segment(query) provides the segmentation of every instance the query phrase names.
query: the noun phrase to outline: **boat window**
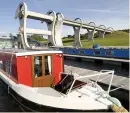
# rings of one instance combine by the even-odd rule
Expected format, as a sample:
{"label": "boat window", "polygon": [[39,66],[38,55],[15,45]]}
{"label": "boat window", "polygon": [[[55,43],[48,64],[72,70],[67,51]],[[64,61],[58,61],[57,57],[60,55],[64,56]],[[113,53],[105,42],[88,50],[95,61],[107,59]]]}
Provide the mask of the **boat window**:
{"label": "boat window", "polygon": [[9,61],[5,61],[5,70],[8,75],[11,75],[11,68],[10,70],[11,66],[10,68],[11,65]]}
{"label": "boat window", "polygon": [[0,69],[3,69],[3,61],[0,61]]}
{"label": "boat window", "polygon": [[100,51],[95,51],[95,55],[100,55]]}
{"label": "boat window", "polygon": [[50,75],[51,73],[51,56],[45,56],[45,75]]}
{"label": "boat window", "polygon": [[34,76],[37,77],[41,77],[43,75],[42,70],[42,56],[35,56],[34,59]]}

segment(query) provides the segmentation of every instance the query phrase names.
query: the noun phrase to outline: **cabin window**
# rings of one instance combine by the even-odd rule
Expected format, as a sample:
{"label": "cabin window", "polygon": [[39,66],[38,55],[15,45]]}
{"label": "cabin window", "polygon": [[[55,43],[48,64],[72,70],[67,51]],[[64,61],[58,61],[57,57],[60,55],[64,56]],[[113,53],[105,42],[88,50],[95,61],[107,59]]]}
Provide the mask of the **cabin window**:
{"label": "cabin window", "polygon": [[34,76],[37,77],[41,77],[43,75],[42,70],[42,56],[35,56],[34,59]]}
{"label": "cabin window", "polygon": [[11,68],[10,70],[11,66],[11,63],[8,61],[6,61],[5,64],[5,70],[8,75],[11,75]]}
{"label": "cabin window", "polygon": [[51,74],[51,56],[47,56],[43,57],[45,58],[45,74],[46,76]]}
{"label": "cabin window", "polygon": [[3,61],[0,61],[0,69],[3,69]]}

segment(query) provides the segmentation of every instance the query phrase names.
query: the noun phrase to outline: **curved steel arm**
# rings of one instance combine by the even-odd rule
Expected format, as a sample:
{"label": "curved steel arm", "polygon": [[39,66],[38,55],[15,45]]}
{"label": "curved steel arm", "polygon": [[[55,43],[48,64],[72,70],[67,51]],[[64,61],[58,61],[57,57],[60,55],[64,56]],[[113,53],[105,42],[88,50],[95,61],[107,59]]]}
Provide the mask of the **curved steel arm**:
{"label": "curved steel arm", "polygon": [[15,19],[20,18],[20,16],[24,15],[22,16],[24,16],[27,11],[27,7],[26,3],[22,2],[23,3],[20,3],[15,13]]}
{"label": "curved steel arm", "polygon": [[99,28],[104,27],[105,29],[104,30],[107,28],[103,25],[100,25]]}
{"label": "curved steel arm", "polygon": [[[50,10],[45,14],[49,15],[53,14],[53,18],[54,16],[53,21],[56,19],[56,12],[52,10]],[[45,21],[40,22],[43,23]],[[50,20],[50,22],[51,22],[51,21]]]}
{"label": "curved steel arm", "polygon": [[56,45],[55,36],[55,30],[56,16],[56,12],[52,10],[49,11],[45,14],[50,15],[52,14],[53,18],[53,21],[51,22],[46,22],[48,27],[48,30],[51,31],[51,35],[48,36],[48,42],[54,45],[55,46]]}
{"label": "curved steel arm", "polygon": [[104,27],[103,37],[103,39],[105,34],[107,30],[107,29],[104,25],[100,25],[99,28]]}
{"label": "curved steel arm", "polygon": [[81,18],[75,18],[74,22],[75,21],[80,20],[80,24],[81,22],[80,28],[82,28],[83,22]]}
{"label": "curved steel arm", "polygon": [[93,23],[95,25],[92,27],[96,27],[96,24],[93,22],[89,22],[88,25],[89,25]]}
{"label": "curved steel arm", "polygon": [[20,25],[19,32],[20,30],[21,39],[23,46],[24,50],[26,47],[29,47],[29,45],[27,41],[26,30],[26,25],[27,11],[27,7],[26,3],[22,2],[23,3],[20,3],[16,11],[15,15],[15,19],[19,18]]}
{"label": "curved steel arm", "polygon": [[78,48],[81,47],[82,47],[82,45],[80,40],[80,36],[81,32],[80,34],[83,23],[81,18],[77,18],[73,21],[78,21],[79,19],[80,23],[80,26],[78,27],[73,27],[74,31],[74,37],[75,35],[73,46]]}
{"label": "curved steel arm", "polygon": [[57,17],[60,16],[60,18],[64,19],[64,15],[62,13],[58,12],[56,14]]}
{"label": "curved steel arm", "polygon": [[50,10],[45,14],[49,14],[49,16],[52,12],[53,14],[54,15],[56,16],[56,12],[52,10]]}
{"label": "curved steel arm", "polygon": [[53,21],[56,20],[56,12],[52,10],[49,11],[45,14],[49,15],[53,14]]}
{"label": "curved steel arm", "polygon": [[112,27],[110,27],[106,29],[109,30],[111,29],[111,31],[115,31],[114,30]]}
{"label": "curved steel arm", "polygon": [[54,39],[55,37],[56,46],[63,46],[62,39],[61,40],[62,33],[62,29],[64,16],[62,13],[58,12],[56,14],[55,30],[55,35]]}

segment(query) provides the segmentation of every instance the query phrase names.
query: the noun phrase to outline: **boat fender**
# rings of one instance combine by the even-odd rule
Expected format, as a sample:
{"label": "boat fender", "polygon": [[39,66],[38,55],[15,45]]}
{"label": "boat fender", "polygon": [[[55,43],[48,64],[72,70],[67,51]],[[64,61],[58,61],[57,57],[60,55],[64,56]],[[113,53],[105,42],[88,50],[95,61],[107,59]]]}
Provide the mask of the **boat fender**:
{"label": "boat fender", "polygon": [[108,97],[108,101],[109,100],[114,104],[119,107],[122,107],[121,102],[116,98],[112,97]]}

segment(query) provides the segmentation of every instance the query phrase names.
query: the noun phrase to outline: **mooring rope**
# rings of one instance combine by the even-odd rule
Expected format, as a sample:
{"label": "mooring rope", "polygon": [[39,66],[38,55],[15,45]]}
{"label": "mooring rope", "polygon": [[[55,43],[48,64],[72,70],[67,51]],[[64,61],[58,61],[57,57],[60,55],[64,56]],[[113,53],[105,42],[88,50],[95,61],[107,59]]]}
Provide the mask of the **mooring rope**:
{"label": "mooring rope", "polygon": [[24,112],[26,111],[19,105],[19,108]]}
{"label": "mooring rope", "polygon": [[120,107],[114,104],[114,105],[111,106],[111,110],[117,113],[120,113],[118,112],[123,113],[125,113],[123,112],[128,113],[128,111],[122,106]]}

